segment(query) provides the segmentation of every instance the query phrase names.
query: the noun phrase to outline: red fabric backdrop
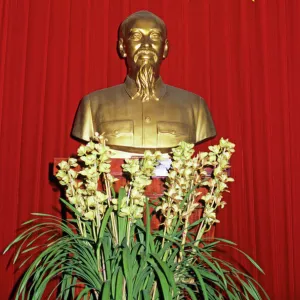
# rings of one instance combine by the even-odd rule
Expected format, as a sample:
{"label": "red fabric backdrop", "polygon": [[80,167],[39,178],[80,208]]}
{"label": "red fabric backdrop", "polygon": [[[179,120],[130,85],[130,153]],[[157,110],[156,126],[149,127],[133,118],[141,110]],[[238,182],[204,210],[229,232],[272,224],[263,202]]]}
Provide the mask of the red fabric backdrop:
{"label": "red fabric backdrop", "polygon": [[[239,247],[255,258],[265,271],[266,275],[254,273],[273,299],[300,299],[300,286],[298,282],[300,270],[300,259],[296,250],[300,242],[299,228],[300,212],[297,189],[300,144],[296,134],[299,129],[300,63],[300,2],[295,0],[229,0],[51,0],[1,0],[0,5],[0,37],[1,41],[0,64],[0,168],[1,172],[0,229],[1,250],[14,238],[21,223],[29,218],[30,212],[52,212],[59,207],[58,200],[59,194],[53,190],[48,180],[48,166],[54,157],[65,157],[74,152],[78,144],[69,137],[75,111],[82,96],[94,90],[121,83],[125,75],[125,66],[116,53],[117,28],[121,21],[132,12],[146,8],[164,18],[168,27],[170,46],[169,58],[164,62],[162,73],[165,82],[200,94],[207,100],[217,127],[218,137],[227,137],[236,144],[236,154],[232,161],[232,174],[237,181],[231,185],[231,194],[227,198],[228,206],[220,213],[221,223],[217,228],[217,235],[237,242]],[[1,257],[0,293],[2,299],[7,299],[17,277],[12,266],[7,267],[9,256]],[[237,257],[244,265],[244,259]]]}

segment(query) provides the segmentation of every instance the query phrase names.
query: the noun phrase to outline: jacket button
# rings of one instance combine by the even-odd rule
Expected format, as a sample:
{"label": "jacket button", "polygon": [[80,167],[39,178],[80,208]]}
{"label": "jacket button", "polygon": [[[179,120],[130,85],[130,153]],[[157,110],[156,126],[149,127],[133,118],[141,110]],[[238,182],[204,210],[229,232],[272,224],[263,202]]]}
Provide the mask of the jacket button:
{"label": "jacket button", "polygon": [[151,121],[151,119],[148,115],[146,118],[145,116],[145,121],[146,123],[150,123]]}

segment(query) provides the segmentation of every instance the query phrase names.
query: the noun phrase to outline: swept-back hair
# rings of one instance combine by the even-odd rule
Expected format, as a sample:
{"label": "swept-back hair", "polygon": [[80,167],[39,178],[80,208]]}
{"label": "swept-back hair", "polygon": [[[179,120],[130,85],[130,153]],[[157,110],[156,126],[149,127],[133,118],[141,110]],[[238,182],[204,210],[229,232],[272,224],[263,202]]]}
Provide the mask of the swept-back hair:
{"label": "swept-back hair", "polygon": [[166,38],[167,34],[167,31],[166,26],[163,20],[156,15],[148,11],[144,10],[133,13],[129,16],[121,23],[119,27],[118,34],[119,38],[124,37],[126,32],[127,26],[128,24],[131,20],[146,17],[155,20],[161,27],[164,35]]}

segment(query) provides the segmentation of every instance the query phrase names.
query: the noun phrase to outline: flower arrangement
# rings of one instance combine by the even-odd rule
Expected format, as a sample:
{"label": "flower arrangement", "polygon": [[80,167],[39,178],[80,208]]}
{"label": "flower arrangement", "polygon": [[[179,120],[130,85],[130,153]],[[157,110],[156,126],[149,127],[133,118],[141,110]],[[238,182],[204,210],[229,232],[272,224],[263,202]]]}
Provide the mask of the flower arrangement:
{"label": "flower arrangement", "polygon": [[[146,151],[142,159],[126,159],[122,167],[128,178],[125,186],[120,188],[117,194],[114,188],[114,183],[117,179],[111,175],[110,166],[112,151],[105,143],[104,135],[96,134],[92,141],[79,147],[76,158],[71,158],[58,164],[59,170],[56,176],[65,190],[66,199],[60,199],[74,217],[65,221],[50,215],[34,213],[37,218],[26,222],[24,231],[7,247],[6,251],[14,245],[18,245],[14,261],[22,260],[24,265],[31,256],[35,258],[22,276],[16,292],[16,298],[41,299],[49,282],[56,278],[58,282],[48,297],[54,295],[58,299],[261,299],[261,294],[267,296],[262,288],[251,276],[213,254],[222,243],[234,247],[234,243],[216,238],[209,242],[204,236],[217,221],[216,214],[218,209],[224,208],[223,193],[228,191],[228,183],[234,181],[228,174],[230,157],[234,152],[234,144],[222,138],[219,144],[209,147],[209,152],[202,152],[195,156],[192,144],[182,142],[172,150],[172,164],[165,181],[165,191],[155,207],[155,213],[160,215],[162,221],[158,229],[150,229],[150,201],[145,195],[145,187],[151,184],[153,173],[161,158],[161,153]],[[202,209],[202,218],[193,222],[191,217],[198,209]],[[261,268],[248,256],[244,254],[261,273]],[[208,176],[207,168],[213,168],[212,176]]]}

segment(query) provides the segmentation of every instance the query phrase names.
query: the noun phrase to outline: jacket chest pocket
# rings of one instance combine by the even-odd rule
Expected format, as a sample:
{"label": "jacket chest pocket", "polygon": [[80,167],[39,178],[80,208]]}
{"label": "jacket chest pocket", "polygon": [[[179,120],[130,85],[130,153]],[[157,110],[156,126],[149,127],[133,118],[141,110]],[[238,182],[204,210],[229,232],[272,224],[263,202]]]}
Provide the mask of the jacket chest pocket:
{"label": "jacket chest pocket", "polygon": [[114,121],[104,122],[100,124],[101,132],[105,132],[105,136],[108,140],[107,144],[110,145],[128,146],[132,146],[133,144],[133,121],[129,120],[117,120],[119,121]]}
{"label": "jacket chest pocket", "polygon": [[174,147],[178,145],[180,141],[190,142],[190,129],[188,125],[183,123],[173,122],[158,122],[157,125],[157,138],[158,138],[157,142],[157,146],[160,147]]}

